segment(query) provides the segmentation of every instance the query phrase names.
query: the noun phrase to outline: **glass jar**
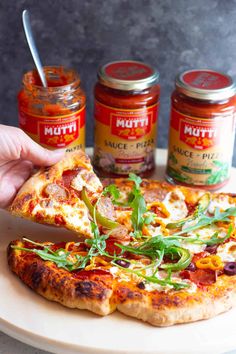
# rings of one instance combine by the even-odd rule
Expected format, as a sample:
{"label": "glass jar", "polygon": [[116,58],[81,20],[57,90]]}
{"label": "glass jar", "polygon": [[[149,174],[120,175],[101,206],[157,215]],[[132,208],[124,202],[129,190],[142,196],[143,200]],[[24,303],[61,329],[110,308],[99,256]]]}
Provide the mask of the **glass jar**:
{"label": "glass jar", "polygon": [[157,120],[159,104],[160,88],[158,84],[159,80],[159,73],[149,66],[143,63],[134,61],[119,61],[106,64],[98,70],[98,81],[94,89],[95,101],[95,109],[94,107],[95,121],[94,162],[95,168],[99,175],[112,177],[121,176],[126,176],[131,172],[144,176],[148,176],[154,171],[155,165],[155,154],[157,127]]}
{"label": "glass jar", "polygon": [[43,87],[36,70],[28,72],[23,76],[23,86],[18,95],[19,125],[34,141],[49,149],[64,148],[69,152],[79,149],[85,149],[85,111],[86,97],[84,92],[80,86],[80,78],[76,71],[59,66],[61,67],[44,67],[44,70],[48,87]]}
{"label": "glass jar", "polygon": [[235,129],[235,124],[234,120],[236,108],[235,89],[235,85],[231,77],[221,73],[209,70],[191,70],[178,75],[176,79],[176,88],[172,95],[172,102],[170,122],[168,157],[166,177],[169,182],[185,185],[204,188],[210,190],[214,190],[219,188],[226,184],[230,176],[230,171],[232,163]]}

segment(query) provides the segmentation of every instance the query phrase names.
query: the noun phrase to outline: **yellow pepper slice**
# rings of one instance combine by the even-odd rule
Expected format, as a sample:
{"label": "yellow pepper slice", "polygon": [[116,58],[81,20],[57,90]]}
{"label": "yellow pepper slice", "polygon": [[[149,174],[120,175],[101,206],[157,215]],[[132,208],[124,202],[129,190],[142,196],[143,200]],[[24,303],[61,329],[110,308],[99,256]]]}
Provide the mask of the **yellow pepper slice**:
{"label": "yellow pepper slice", "polygon": [[212,255],[200,259],[196,261],[196,264],[197,268],[204,269],[219,270],[223,269],[224,266],[222,261],[220,257],[216,255]]}

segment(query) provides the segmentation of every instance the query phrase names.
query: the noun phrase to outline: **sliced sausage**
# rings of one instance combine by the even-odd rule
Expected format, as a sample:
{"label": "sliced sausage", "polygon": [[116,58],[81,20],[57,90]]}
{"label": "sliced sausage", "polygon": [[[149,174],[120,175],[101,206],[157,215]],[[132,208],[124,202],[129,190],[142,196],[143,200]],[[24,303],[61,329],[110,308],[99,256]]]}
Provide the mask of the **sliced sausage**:
{"label": "sliced sausage", "polygon": [[101,197],[97,205],[97,209],[100,214],[111,220],[115,220],[115,212],[114,207],[110,198],[106,197]]}
{"label": "sliced sausage", "polygon": [[64,200],[68,198],[68,193],[66,189],[61,186],[54,183],[51,183],[47,185],[44,190],[44,194],[48,197],[50,197],[53,199],[60,201],[60,200]]}

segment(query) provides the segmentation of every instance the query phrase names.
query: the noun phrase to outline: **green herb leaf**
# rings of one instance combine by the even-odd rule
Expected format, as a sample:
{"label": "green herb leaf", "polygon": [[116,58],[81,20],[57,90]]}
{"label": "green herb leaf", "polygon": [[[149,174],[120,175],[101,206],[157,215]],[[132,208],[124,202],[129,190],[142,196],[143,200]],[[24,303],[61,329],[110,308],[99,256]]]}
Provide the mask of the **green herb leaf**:
{"label": "green herb leaf", "polygon": [[216,233],[208,240],[203,240],[204,243],[209,246],[223,243],[224,242],[229,238],[230,238],[231,234],[233,230],[233,228],[232,224],[231,224],[228,229],[227,233],[225,237],[221,238],[218,237],[218,233]]}
{"label": "green herb leaf", "polygon": [[210,197],[210,193],[206,193],[199,199],[198,204],[193,214],[193,215],[187,217],[183,219],[179,220],[175,222],[169,223],[166,226],[167,228],[172,229],[178,228],[185,224],[187,221],[191,221],[196,219],[206,212],[210,203],[211,198]]}
{"label": "green herb leaf", "polygon": [[147,210],[145,201],[142,195],[141,194],[137,194],[139,195],[136,195],[132,203],[131,202],[131,206],[133,210],[131,215],[131,219],[134,230],[135,231],[141,231],[142,227],[144,223],[144,218],[143,216],[144,214]]}
{"label": "green herb leaf", "polygon": [[212,216],[202,215],[197,219],[197,223],[195,225],[185,228],[181,231],[176,234],[176,235],[180,235],[199,229],[203,227],[208,226],[220,221],[225,222],[230,222],[229,216],[236,216],[236,207],[232,207],[223,212],[220,212],[218,207],[215,209],[215,213],[213,217]]}
{"label": "green herb leaf", "polygon": [[116,201],[120,196],[120,192],[116,185],[112,184],[104,188],[103,192],[102,193],[104,196],[109,195]]}
{"label": "green herb leaf", "polygon": [[133,181],[135,184],[136,189],[139,190],[140,186],[141,182],[142,184],[142,179],[140,177],[133,173],[130,173],[129,176],[128,180]]}

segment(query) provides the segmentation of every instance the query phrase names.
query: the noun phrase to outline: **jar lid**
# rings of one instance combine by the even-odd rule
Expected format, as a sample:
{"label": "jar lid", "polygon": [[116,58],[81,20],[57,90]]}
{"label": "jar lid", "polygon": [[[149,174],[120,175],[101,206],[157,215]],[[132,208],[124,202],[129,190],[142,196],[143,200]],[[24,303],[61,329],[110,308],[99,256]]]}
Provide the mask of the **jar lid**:
{"label": "jar lid", "polygon": [[236,87],[233,79],[229,76],[220,72],[204,69],[197,70],[190,70],[178,75],[176,78],[176,87],[178,91],[188,96],[199,99],[204,100],[221,100],[226,99],[235,95],[236,91]]}
{"label": "jar lid", "polygon": [[110,87],[115,89],[128,91],[135,90],[142,90],[151,86],[159,82],[159,73],[154,69],[150,66],[141,62],[135,61],[130,61],[119,61],[111,62],[101,67],[98,72],[98,78],[100,82],[106,86]]}

